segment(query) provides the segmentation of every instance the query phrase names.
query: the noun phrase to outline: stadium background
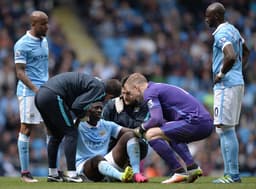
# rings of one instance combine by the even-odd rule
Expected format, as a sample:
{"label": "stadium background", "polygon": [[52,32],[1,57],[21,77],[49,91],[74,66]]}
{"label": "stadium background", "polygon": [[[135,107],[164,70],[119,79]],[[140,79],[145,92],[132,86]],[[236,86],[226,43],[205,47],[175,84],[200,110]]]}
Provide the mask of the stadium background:
{"label": "stadium background", "polygon": [[[204,12],[207,5],[214,1],[208,0],[197,0],[193,1],[179,0],[74,0],[11,0],[0,0],[0,176],[19,176],[19,166],[17,148],[17,139],[19,124],[18,103],[15,95],[16,85],[16,79],[13,60],[13,45],[18,38],[25,33],[29,26],[29,14],[32,10],[39,9],[46,11],[50,18],[48,36],[49,40],[50,60],[50,75],[68,71],[79,71],[98,76],[104,79],[113,77],[120,78],[132,72],[140,72],[144,74],[151,80],[177,85],[187,90],[202,102],[212,111],[212,104],[211,48],[212,42],[211,32],[204,22]],[[221,1],[227,8],[227,20],[239,28],[251,51],[248,68],[245,75],[246,87],[240,123],[237,132],[240,143],[240,169],[243,176],[256,176],[256,106],[255,102],[256,84],[256,1],[236,0],[238,1],[225,0]],[[205,175],[213,175],[222,174],[223,164],[219,147],[218,137],[214,132],[208,139],[191,144],[190,147],[196,160],[205,172]],[[30,151],[32,174],[36,176],[47,176],[47,156],[44,130],[38,127],[32,134]],[[160,176],[168,174],[168,170],[164,164],[154,152],[150,151],[143,165],[145,174],[149,176]],[[63,158],[60,167],[65,167],[65,162]]]}

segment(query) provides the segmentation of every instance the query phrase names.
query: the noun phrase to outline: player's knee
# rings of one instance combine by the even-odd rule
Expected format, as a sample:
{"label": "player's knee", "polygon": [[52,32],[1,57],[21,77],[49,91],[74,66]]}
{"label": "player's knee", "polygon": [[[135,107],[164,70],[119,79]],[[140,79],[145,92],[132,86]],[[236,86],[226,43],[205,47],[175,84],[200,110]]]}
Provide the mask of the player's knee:
{"label": "player's knee", "polygon": [[102,161],[106,161],[103,156],[99,155],[96,156],[89,160],[92,162],[89,163],[92,169],[96,169],[97,171],[99,163]]}
{"label": "player's knee", "polygon": [[148,131],[147,131],[144,136],[146,139],[146,140],[150,141],[148,140],[151,140],[152,136],[152,133]]}
{"label": "player's knee", "polygon": [[21,133],[29,137],[31,133],[32,129],[32,126],[27,124],[21,124],[20,130],[20,134]]}
{"label": "player's knee", "polygon": [[151,140],[153,140],[156,136],[157,138],[157,134],[154,129],[150,129],[146,131],[148,132],[145,133],[145,137],[148,141]]}
{"label": "player's knee", "polygon": [[130,131],[127,132],[122,135],[122,139],[125,141],[127,141],[132,138],[135,137],[134,133]]}
{"label": "player's knee", "polygon": [[95,156],[93,159],[96,163],[97,164],[101,161],[106,161],[103,156],[99,155]]}
{"label": "player's knee", "polygon": [[166,136],[165,135],[161,130],[160,128],[154,128],[150,129],[146,132],[145,137],[147,140],[148,141],[152,140],[159,139],[169,140],[170,139]]}
{"label": "player's knee", "polygon": [[221,134],[228,131],[233,130],[236,128],[233,126],[226,126],[222,125],[221,127],[216,127],[216,133],[220,135]]}

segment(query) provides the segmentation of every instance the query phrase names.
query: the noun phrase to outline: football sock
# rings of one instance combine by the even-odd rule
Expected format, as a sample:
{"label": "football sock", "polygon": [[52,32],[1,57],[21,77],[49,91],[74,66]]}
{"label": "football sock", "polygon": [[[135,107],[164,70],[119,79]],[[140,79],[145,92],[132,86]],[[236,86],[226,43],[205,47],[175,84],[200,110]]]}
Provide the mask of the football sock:
{"label": "football sock", "polygon": [[150,146],[156,151],[161,158],[165,160],[165,161],[168,165],[172,171],[175,170],[176,170],[182,167],[178,160],[177,159],[175,154],[170,146],[165,140],[161,139],[154,139],[149,141]]}
{"label": "football sock", "polygon": [[112,177],[117,179],[119,180],[123,179],[120,177],[122,177],[122,173],[119,171],[106,161],[100,161],[98,165],[98,169],[101,174],[104,175]]}
{"label": "football sock", "polygon": [[239,152],[239,146],[236,133],[234,127],[231,129],[223,132],[223,133],[225,137],[225,142],[227,146],[227,152],[226,150],[227,155],[227,159],[229,167],[229,173],[232,178],[237,179],[239,178],[239,162],[238,158]]}
{"label": "football sock", "polygon": [[171,142],[169,142],[169,143],[174,151],[180,156],[185,163],[187,165],[191,165],[195,163],[190,152],[188,147],[187,144],[183,143],[177,143],[173,141]]}
{"label": "football sock", "polygon": [[224,175],[227,175],[229,172],[229,165],[227,155],[228,157],[228,147],[226,142],[224,133],[220,133],[220,143],[221,151],[223,159],[224,165]]}
{"label": "football sock", "polygon": [[77,176],[77,175],[76,171],[72,171],[68,170],[67,173],[68,178],[69,177],[73,177]]}
{"label": "football sock", "polygon": [[127,145],[127,153],[129,157],[131,167],[132,167],[134,173],[139,173],[140,171],[140,150],[138,142],[135,138],[131,138],[133,139],[128,140]]}
{"label": "football sock", "polygon": [[20,163],[21,168],[21,172],[23,172],[28,171],[29,167],[29,137],[21,133],[19,133],[18,142],[18,148]]}
{"label": "football sock", "polygon": [[49,168],[48,171],[50,176],[58,176],[58,169],[56,168]]}

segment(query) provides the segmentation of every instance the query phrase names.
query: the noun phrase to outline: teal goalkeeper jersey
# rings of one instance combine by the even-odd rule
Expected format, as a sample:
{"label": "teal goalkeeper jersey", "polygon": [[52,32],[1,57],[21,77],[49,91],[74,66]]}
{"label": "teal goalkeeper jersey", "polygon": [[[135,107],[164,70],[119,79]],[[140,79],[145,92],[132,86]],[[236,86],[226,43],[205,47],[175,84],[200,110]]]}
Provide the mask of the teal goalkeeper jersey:
{"label": "teal goalkeeper jersey", "polygon": [[[27,77],[31,80],[34,85],[38,87],[38,88],[48,80],[48,55],[49,57],[48,48],[48,43],[46,38],[45,37],[41,39],[38,38],[33,36],[27,30],[27,33],[18,40],[14,46],[14,58],[15,64],[18,63],[26,64],[25,71]],[[35,95],[33,91],[28,88],[23,82],[19,80],[17,86],[17,96],[33,96]]]}

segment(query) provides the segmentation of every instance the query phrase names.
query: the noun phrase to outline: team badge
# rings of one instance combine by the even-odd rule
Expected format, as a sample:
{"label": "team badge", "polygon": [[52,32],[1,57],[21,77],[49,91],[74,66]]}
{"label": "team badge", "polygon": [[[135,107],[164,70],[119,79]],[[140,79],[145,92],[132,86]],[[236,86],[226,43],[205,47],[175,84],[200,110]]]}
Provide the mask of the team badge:
{"label": "team badge", "polygon": [[147,102],[148,108],[152,108],[153,107],[153,103],[152,99]]}
{"label": "team badge", "polygon": [[20,57],[21,56],[21,52],[20,51],[16,51],[15,53],[15,57]]}
{"label": "team badge", "polygon": [[105,130],[101,130],[99,133],[100,136],[104,136],[106,133],[106,131]]}
{"label": "team badge", "polygon": [[224,37],[223,37],[218,41],[223,44],[223,43],[227,42],[227,39]]}

